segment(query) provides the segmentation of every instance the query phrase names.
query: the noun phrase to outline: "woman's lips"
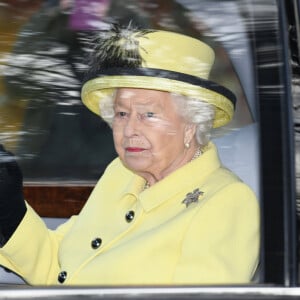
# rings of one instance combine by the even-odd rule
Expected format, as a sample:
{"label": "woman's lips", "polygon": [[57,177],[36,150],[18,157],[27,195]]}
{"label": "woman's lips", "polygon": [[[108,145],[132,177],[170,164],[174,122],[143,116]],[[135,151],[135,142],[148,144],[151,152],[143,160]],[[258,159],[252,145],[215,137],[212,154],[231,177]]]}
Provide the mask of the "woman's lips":
{"label": "woman's lips", "polygon": [[127,150],[125,151],[132,152],[141,152],[145,150],[144,148],[134,147],[129,147],[125,148]]}

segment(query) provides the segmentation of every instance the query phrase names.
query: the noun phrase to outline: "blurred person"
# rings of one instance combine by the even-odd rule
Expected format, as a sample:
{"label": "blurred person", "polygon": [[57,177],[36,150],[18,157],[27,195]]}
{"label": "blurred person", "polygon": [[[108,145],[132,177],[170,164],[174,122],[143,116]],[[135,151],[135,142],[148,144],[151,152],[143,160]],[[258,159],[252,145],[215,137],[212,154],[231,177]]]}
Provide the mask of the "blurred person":
{"label": "blurred person", "polygon": [[23,199],[22,190],[22,174],[12,155],[1,148],[0,189],[0,233],[1,237],[0,264],[18,274],[31,285],[173,285],[226,284],[249,283],[257,267],[259,254],[259,208],[257,199],[251,189],[229,170],[223,167],[219,159],[216,147],[210,140],[210,130],[226,125],[233,118],[235,97],[228,89],[208,80],[209,75],[214,59],[214,52],[208,45],[194,38],[173,32],[157,30],[139,30],[131,27],[121,28],[115,25],[109,30],[100,32],[95,39],[90,63],[82,90],[82,102],[92,111],[103,118],[112,128],[114,143],[118,157],[112,161],[99,181],[79,215],[73,217],[53,231],[48,229],[41,219]]}

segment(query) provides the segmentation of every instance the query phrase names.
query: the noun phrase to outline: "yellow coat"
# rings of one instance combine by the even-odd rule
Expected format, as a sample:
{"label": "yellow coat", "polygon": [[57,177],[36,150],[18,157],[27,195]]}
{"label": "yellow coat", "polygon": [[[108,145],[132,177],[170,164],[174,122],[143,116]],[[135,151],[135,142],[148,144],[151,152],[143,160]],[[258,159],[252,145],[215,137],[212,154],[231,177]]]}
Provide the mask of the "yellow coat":
{"label": "yellow coat", "polygon": [[[221,167],[215,147],[211,142],[205,152],[197,159],[187,164],[148,189],[143,190],[145,181],[122,166],[119,158],[112,162],[98,183],[80,214],[74,217],[54,231],[48,230],[42,221],[29,206],[25,217],[12,237],[0,251],[0,263],[21,275],[29,284],[40,285],[50,284],[59,285],[58,277],[61,271],[60,281],[69,285],[148,285],[248,283],[257,265],[259,249],[259,210],[256,197],[250,189],[229,171]],[[188,203],[182,202],[187,198],[192,200]]]}

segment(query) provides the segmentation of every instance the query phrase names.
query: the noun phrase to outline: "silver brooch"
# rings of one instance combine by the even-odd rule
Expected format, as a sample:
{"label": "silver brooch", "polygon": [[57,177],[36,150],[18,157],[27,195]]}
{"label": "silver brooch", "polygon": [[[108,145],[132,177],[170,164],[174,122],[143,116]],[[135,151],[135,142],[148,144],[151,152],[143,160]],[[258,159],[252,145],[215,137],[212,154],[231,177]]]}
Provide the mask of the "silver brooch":
{"label": "silver brooch", "polygon": [[198,203],[199,196],[204,194],[203,193],[203,192],[198,189],[200,188],[195,189],[193,192],[188,193],[185,198],[182,202],[182,203],[186,205],[187,208],[190,204],[194,203]]}

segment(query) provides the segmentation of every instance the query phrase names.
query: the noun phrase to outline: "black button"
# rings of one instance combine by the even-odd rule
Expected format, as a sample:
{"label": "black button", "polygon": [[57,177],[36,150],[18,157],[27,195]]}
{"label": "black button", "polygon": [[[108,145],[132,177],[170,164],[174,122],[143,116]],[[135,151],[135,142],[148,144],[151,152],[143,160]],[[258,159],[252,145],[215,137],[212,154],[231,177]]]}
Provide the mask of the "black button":
{"label": "black button", "polygon": [[92,240],[91,245],[93,249],[95,249],[99,248],[102,243],[102,242],[101,238],[94,238],[96,239]]}
{"label": "black button", "polygon": [[63,271],[59,273],[58,277],[58,281],[61,283],[62,283],[66,280],[67,276],[67,272],[65,271]]}
{"label": "black button", "polygon": [[127,222],[131,222],[134,218],[135,213],[133,212],[135,211],[130,211],[126,213],[125,217]]}

